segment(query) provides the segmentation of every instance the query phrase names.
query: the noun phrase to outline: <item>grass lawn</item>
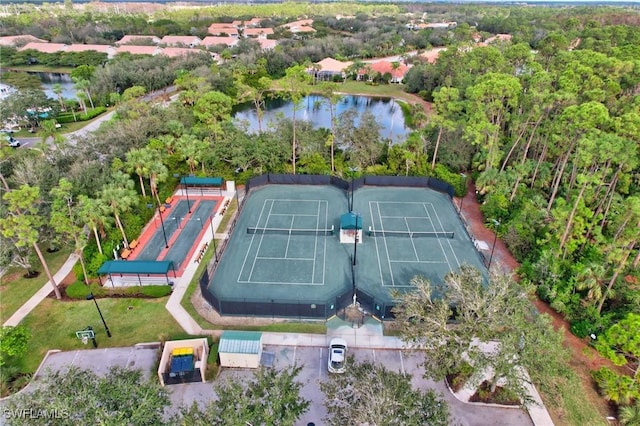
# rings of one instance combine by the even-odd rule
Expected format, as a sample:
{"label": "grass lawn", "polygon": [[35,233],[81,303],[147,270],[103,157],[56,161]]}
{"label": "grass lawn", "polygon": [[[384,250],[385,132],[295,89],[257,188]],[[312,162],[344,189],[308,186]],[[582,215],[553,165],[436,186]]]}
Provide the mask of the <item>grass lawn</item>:
{"label": "grass lawn", "polygon": [[[10,316],[42,287],[49,280],[43,270],[42,266],[38,263],[33,263],[37,270],[41,272],[37,278],[28,279],[23,278],[24,270],[15,268],[10,268],[0,280],[0,323],[4,323]],[[52,273],[55,274],[68,258],[70,250],[60,250],[54,253],[48,253],[43,250],[43,253]]]}
{"label": "grass lawn", "polygon": [[136,299],[126,298],[98,299],[97,303],[112,334],[112,338],[108,338],[95,305],[92,301],[60,301],[50,298],[46,299],[30,314],[22,322],[32,333],[22,368],[24,372],[35,372],[47,351],[51,349],[72,350],[92,348],[91,343],[85,346],[76,337],[75,332],[90,325],[95,330],[98,348],[130,346],[142,342],[158,341],[163,337],[170,339],[179,336],[184,336],[184,332],[165,307],[167,297],[155,299]]}
{"label": "grass lawn", "polygon": [[34,72],[57,73],[70,74],[74,67],[54,67],[46,65],[13,65],[4,68],[10,71]]}

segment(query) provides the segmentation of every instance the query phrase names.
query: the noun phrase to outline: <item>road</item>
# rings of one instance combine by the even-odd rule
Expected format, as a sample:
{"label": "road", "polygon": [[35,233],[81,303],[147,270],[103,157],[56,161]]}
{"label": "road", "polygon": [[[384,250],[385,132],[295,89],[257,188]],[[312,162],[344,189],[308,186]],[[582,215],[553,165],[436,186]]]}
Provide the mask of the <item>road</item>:
{"label": "road", "polygon": [[[64,138],[71,141],[75,138],[82,137],[97,130],[103,122],[110,120],[114,115],[116,111],[112,111],[98,117],[90,122],[84,127],[76,131],[63,134]],[[173,94],[170,99],[175,100],[176,96],[177,87],[173,85],[160,90],[147,94],[140,98],[142,101],[151,101],[157,98],[169,94]],[[22,137],[17,139],[21,142],[21,148],[31,148],[43,140],[39,137]],[[46,142],[48,143],[52,143],[52,137]]]}

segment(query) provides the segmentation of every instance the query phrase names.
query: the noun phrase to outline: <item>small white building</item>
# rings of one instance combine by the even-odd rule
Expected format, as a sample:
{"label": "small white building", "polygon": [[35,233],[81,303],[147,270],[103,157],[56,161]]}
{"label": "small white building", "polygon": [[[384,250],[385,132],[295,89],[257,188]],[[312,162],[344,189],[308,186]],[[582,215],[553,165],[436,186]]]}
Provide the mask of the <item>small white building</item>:
{"label": "small white building", "polygon": [[262,339],[262,333],[258,332],[236,331],[224,331],[220,339],[218,351],[221,367],[244,368],[259,368],[263,350]]}

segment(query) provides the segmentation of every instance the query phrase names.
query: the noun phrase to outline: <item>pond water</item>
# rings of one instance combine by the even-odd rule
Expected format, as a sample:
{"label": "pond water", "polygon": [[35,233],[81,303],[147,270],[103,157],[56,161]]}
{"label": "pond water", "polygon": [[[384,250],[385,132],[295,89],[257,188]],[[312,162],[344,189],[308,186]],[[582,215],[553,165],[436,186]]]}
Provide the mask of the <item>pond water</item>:
{"label": "pond water", "polygon": [[74,89],[74,85],[69,74],[41,72],[37,72],[33,74],[36,74],[42,82],[42,86],[45,93],[49,98],[58,100],[58,95],[53,91],[53,87],[57,84],[60,84],[62,91],[61,95],[65,99],[76,99],[76,90]]}
{"label": "pond water", "polygon": [[[401,143],[405,141],[408,134],[411,130],[406,126],[401,106],[395,100],[388,98],[376,98],[365,96],[345,95],[336,105],[337,116],[350,109],[356,109],[359,115],[366,111],[371,112],[381,127],[380,136],[385,139],[389,139],[394,143]],[[297,120],[304,120],[310,122],[314,128],[330,128],[331,124],[329,107],[326,98],[318,95],[310,95],[303,98],[299,109],[296,113]],[[293,114],[293,102],[283,100],[271,100],[266,103],[262,125],[263,129],[267,128],[270,122],[274,122],[281,116],[291,119]],[[249,132],[258,133],[258,119],[252,103],[241,105],[234,114],[234,122],[246,125]]]}

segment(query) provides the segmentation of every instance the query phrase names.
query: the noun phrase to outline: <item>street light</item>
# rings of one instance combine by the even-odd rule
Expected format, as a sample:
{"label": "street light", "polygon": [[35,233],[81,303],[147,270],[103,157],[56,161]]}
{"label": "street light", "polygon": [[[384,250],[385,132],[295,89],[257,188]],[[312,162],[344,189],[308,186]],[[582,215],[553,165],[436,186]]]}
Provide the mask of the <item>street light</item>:
{"label": "street light", "polygon": [[[160,219],[163,232],[163,234],[165,242],[165,248],[168,248],[168,242],[165,229],[163,220],[162,215],[162,211],[161,213],[160,209],[158,204],[157,209]],[[147,208],[152,208],[153,206],[153,204],[149,203],[146,204]]]}
{"label": "street light", "polygon": [[219,262],[217,251],[216,243],[215,238],[215,233],[212,221],[213,221],[213,215],[210,215],[210,224],[212,232],[212,241],[214,248],[214,255],[217,263],[218,262]]}
{"label": "street light", "polygon": [[100,309],[97,303],[97,301],[92,293],[90,293],[90,294],[86,296],[86,300],[93,300],[97,309],[99,314],[102,321],[108,337],[110,338],[111,337],[111,333],[108,327]]}
{"label": "street light", "polygon": [[490,271],[490,269],[493,257],[496,244],[497,240],[498,228],[500,226],[500,222],[498,220],[492,219],[491,219],[495,226],[496,227],[494,237],[494,241],[492,247],[490,258],[489,260],[487,269]]}
{"label": "street light", "polygon": [[174,174],[173,176],[176,178],[180,178],[180,184],[182,184],[185,192],[188,205],[188,213],[191,213],[191,209],[190,202],[188,195],[188,188],[185,179],[185,177],[180,175],[181,174]]}
{"label": "street light", "polygon": [[234,177],[235,181],[234,183],[235,191],[235,195],[237,206],[237,211],[239,214],[240,208],[238,190],[238,174],[243,170],[240,168],[236,168],[234,172]]}
{"label": "street light", "polygon": [[351,212],[353,211],[354,201],[354,183],[355,173],[359,171],[359,167],[350,167],[348,168],[351,173],[351,197],[350,201],[349,210]]}
{"label": "street light", "polygon": [[462,206],[463,202],[467,187],[466,183],[466,179],[467,177],[464,173],[460,173],[460,175],[465,181],[465,190],[461,198],[460,197],[459,213],[462,214]]}

